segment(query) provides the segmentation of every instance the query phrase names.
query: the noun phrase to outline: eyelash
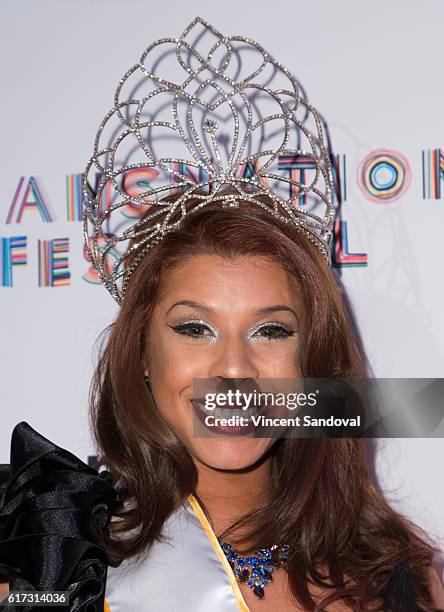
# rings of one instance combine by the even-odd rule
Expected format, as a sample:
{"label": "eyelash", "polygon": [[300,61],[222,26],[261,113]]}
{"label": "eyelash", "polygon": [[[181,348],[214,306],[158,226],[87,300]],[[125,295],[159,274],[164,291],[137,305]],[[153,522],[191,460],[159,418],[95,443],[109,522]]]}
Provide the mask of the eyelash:
{"label": "eyelash", "polygon": [[[194,340],[199,340],[205,336],[199,335],[195,335],[191,334],[186,330],[195,329],[210,329],[205,324],[189,322],[190,323],[181,324],[174,326],[170,326],[175,332],[181,335],[189,337]],[[294,335],[294,331],[286,329],[286,328],[279,324],[269,324],[260,328],[260,330],[269,329],[279,330],[279,334],[270,337],[265,336],[265,339],[270,340],[284,340]]]}

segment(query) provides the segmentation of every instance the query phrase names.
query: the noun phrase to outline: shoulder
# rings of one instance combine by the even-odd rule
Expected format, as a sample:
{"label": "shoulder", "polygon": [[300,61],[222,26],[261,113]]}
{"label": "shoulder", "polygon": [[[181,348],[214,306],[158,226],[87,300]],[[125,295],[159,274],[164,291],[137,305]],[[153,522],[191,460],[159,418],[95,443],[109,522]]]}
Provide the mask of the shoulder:
{"label": "shoulder", "polygon": [[428,584],[432,598],[432,601],[435,607],[442,608],[444,609],[444,589],[443,584],[442,577],[440,577],[437,570],[434,566],[429,566],[427,572],[428,580]]}
{"label": "shoulder", "polygon": [[[331,589],[311,583],[307,585],[310,593],[317,605],[322,604],[323,600],[331,594]],[[324,605],[321,608],[327,612],[350,612],[350,606],[345,603],[342,599],[340,599]],[[378,596],[368,604],[366,609],[370,611],[380,611],[385,609],[385,603],[384,598]],[[358,585],[355,579],[345,572],[344,577],[344,581],[347,587],[357,587]],[[327,565],[323,564],[320,567],[321,571],[324,575],[328,575],[329,571]],[[325,581],[333,586],[333,580],[329,577]]]}

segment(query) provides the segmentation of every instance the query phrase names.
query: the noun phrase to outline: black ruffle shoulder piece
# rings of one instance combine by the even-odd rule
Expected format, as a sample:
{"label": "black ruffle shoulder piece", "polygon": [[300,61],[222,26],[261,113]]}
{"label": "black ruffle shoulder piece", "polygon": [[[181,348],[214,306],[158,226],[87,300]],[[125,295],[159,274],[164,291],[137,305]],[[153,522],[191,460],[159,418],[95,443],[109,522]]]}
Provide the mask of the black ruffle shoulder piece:
{"label": "black ruffle shoulder piece", "polygon": [[[86,464],[73,454],[51,442],[36,431],[27,422],[20,422],[14,428],[11,441],[11,460],[8,479],[0,489],[0,570],[2,577],[9,582],[10,591],[68,591],[70,595],[69,612],[103,612],[107,569],[108,565],[120,565],[108,557],[100,542],[101,533],[108,525],[113,511],[118,504],[118,494],[114,487],[111,473],[105,470],[100,472]],[[29,610],[24,606],[15,606],[15,610]]]}

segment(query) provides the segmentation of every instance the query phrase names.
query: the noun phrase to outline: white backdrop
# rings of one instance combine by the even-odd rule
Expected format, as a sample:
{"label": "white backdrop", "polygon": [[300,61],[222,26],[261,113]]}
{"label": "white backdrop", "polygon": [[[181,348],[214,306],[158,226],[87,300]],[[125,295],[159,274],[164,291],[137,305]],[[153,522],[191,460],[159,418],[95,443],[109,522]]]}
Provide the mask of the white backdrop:
{"label": "white backdrop", "polygon": [[[103,287],[84,280],[89,264],[84,258],[81,221],[68,220],[66,181],[83,171],[99,121],[110,107],[117,80],[137,61],[148,43],[162,36],[176,36],[198,14],[224,33],[247,35],[260,42],[301,80],[310,100],[327,119],[335,151],[346,164],[346,198],[342,205],[342,219],[347,221],[348,258],[340,270],[376,377],[444,377],[443,285],[439,267],[444,223],[444,182],[438,148],[443,145],[442,112],[444,105],[444,86],[439,74],[444,7],[441,1],[374,0],[370,3],[336,0],[241,3],[237,0],[153,3],[143,0],[3,0],[0,6],[1,104],[2,129],[0,203],[1,272],[0,283],[1,317],[0,462],[8,462],[11,429],[23,419],[43,434],[83,458],[94,453],[87,427],[86,398],[92,371],[94,339],[116,314],[117,305]],[[443,441],[439,439],[381,440],[376,469],[381,482],[394,504],[444,543]],[[376,155],[376,180],[388,185],[391,173],[383,164],[383,150],[390,150],[404,184],[394,201],[372,201],[368,193],[372,185],[359,183],[359,169],[370,154]],[[58,260],[70,276],[58,286],[39,286],[39,268],[44,267],[37,241],[69,238],[69,251],[63,241],[59,247],[68,261]],[[5,239],[26,236],[26,246]]]}

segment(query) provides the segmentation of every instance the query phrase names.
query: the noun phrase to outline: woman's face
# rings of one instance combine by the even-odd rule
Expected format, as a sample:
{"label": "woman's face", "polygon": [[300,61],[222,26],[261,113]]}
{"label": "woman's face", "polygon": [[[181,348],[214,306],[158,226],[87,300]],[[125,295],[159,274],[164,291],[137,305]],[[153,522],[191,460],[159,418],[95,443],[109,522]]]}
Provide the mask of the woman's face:
{"label": "woman's face", "polygon": [[302,299],[282,268],[265,257],[243,256],[231,261],[212,255],[195,255],[168,272],[163,279],[159,298],[149,325],[150,353],[145,373],[149,378],[155,402],[163,417],[191,454],[194,459],[212,468],[234,470],[249,468],[261,459],[274,442],[272,438],[216,433],[208,437],[193,436],[193,424],[196,420],[193,404],[193,380],[198,378],[227,379],[295,378],[300,376],[299,355],[300,338],[304,315]]}

